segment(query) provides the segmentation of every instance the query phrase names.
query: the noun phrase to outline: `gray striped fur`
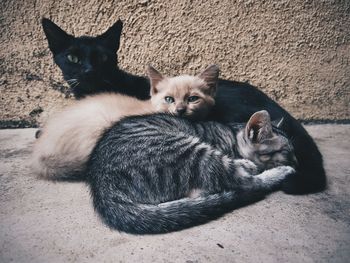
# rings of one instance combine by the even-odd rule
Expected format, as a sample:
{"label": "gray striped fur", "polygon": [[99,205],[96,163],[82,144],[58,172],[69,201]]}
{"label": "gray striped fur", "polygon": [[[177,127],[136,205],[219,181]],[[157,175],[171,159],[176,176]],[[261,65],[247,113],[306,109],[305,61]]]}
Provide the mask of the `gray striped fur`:
{"label": "gray striped fur", "polygon": [[[165,114],[128,117],[113,126],[101,139],[94,150],[88,165],[87,176],[95,208],[105,223],[114,229],[135,234],[153,234],[179,230],[208,221],[244,204],[255,201],[277,188],[287,175],[294,173],[294,168],[280,165],[293,165],[294,155],[288,141],[283,139],[283,135],[271,130],[271,134],[263,140],[253,142],[249,137],[249,131],[241,125],[224,125],[213,122],[194,122]],[[269,147],[273,148],[273,155],[284,151],[283,158],[273,161],[274,168],[264,171],[264,165],[256,165],[248,159],[255,160],[259,154],[257,144],[264,146],[264,140],[268,141]],[[264,148],[265,155],[268,149]]]}

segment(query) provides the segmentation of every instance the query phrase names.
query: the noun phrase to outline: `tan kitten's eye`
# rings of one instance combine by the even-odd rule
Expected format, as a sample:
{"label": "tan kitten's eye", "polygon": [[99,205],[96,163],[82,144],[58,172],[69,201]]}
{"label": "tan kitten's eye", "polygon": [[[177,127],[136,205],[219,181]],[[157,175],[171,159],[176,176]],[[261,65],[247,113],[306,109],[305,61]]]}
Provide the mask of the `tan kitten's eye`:
{"label": "tan kitten's eye", "polygon": [[68,54],[67,57],[68,60],[73,63],[79,63],[80,62],[78,57],[74,55],[70,54]]}
{"label": "tan kitten's eye", "polygon": [[164,98],[167,103],[170,104],[175,102],[175,99],[174,98],[170,96],[167,96]]}
{"label": "tan kitten's eye", "polygon": [[188,98],[188,102],[194,102],[200,99],[199,98],[198,96],[191,96],[189,97]]}

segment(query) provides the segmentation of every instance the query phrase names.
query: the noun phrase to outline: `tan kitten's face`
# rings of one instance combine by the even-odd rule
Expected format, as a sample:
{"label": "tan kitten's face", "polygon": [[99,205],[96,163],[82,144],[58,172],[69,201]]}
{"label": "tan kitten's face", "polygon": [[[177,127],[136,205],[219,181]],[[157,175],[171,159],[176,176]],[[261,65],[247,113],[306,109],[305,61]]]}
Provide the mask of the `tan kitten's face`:
{"label": "tan kitten's face", "polygon": [[192,119],[204,119],[208,114],[215,103],[214,99],[216,88],[219,70],[217,66],[214,65],[209,67],[200,74],[196,76],[183,75],[175,77],[164,77],[152,67],[148,68],[149,75],[151,82],[151,101],[158,111],[171,113],[178,116],[181,116]]}

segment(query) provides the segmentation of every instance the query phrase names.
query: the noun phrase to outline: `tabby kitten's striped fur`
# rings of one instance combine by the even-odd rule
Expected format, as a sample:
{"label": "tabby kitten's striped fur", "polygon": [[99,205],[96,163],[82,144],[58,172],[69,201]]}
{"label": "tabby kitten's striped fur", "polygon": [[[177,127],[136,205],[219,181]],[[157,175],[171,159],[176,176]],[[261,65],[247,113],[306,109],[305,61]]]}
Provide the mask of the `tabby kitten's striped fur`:
{"label": "tabby kitten's striped fur", "polygon": [[225,125],[214,122],[196,122],[164,114],[130,117],[123,119],[105,133],[92,153],[87,169],[87,178],[90,185],[95,209],[107,225],[118,230],[136,234],[151,234],[175,231],[205,222],[247,202],[253,201],[276,188],[288,175],[294,172],[295,158],[293,150],[286,137],[271,125],[269,114],[265,110],[254,114],[246,126],[234,124]]}

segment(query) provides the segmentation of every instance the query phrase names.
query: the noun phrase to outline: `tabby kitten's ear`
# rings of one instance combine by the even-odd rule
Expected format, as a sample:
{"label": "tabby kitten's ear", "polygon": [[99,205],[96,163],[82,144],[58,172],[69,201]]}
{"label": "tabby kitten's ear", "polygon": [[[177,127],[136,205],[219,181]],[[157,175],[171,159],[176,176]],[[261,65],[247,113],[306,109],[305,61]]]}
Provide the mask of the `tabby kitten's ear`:
{"label": "tabby kitten's ear", "polygon": [[115,52],[117,52],[119,48],[120,42],[120,38],[123,26],[123,22],[120,19],[116,22],[115,22],[113,26],[112,26],[105,32],[98,37],[102,41],[104,45]]}
{"label": "tabby kitten's ear", "polygon": [[157,70],[150,65],[148,65],[147,70],[148,76],[150,80],[151,84],[151,96],[152,96],[158,93],[157,85],[161,82],[164,78]]}
{"label": "tabby kitten's ear", "polygon": [[49,48],[54,55],[58,54],[59,53],[70,45],[71,41],[75,38],[73,36],[68,34],[58,26],[50,20],[46,18],[42,18],[42,26],[47,39],[49,44]]}
{"label": "tabby kitten's ear", "polygon": [[252,115],[247,124],[245,129],[245,133],[246,137],[254,143],[258,143],[266,139],[273,137],[272,126],[269,113],[265,110],[264,110],[256,112]]}
{"label": "tabby kitten's ear", "polygon": [[213,96],[214,96],[217,88],[218,79],[219,75],[219,68],[218,66],[214,64],[215,65],[211,65],[205,69],[202,73],[201,73],[196,76],[204,80],[207,84],[209,88],[209,94]]}

